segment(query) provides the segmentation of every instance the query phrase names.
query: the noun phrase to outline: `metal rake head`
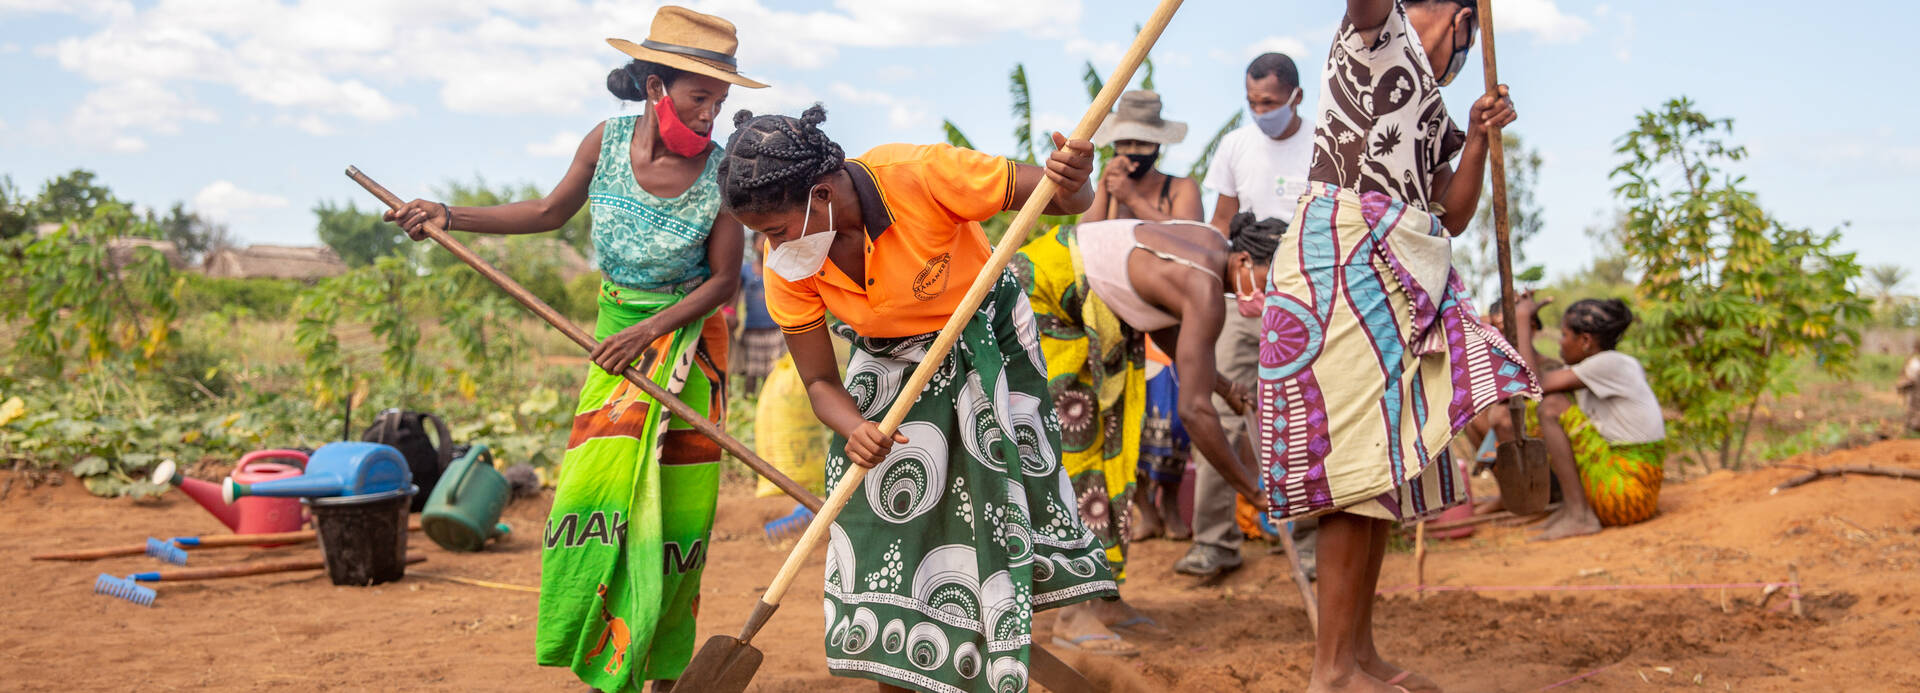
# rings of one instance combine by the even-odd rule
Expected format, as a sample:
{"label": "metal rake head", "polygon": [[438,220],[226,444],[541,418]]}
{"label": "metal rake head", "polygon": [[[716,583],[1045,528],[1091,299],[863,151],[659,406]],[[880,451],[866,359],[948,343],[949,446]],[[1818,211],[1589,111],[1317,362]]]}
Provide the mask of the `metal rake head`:
{"label": "metal rake head", "polygon": [[146,555],[170,564],[179,565],[187,565],[188,555],[186,551],[171,541],[154,538],[149,538],[147,542]]}
{"label": "metal rake head", "polygon": [[111,596],[140,605],[151,607],[157,596],[156,590],[140,585],[133,580],[103,573],[98,576],[94,588],[95,593]]}

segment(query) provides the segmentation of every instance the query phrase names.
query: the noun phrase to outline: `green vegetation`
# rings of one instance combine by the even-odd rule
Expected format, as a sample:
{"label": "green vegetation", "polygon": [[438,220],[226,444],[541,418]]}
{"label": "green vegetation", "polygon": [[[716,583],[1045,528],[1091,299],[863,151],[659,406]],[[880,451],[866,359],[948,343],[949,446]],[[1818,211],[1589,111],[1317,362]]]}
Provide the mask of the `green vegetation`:
{"label": "green vegetation", "polygon": [[1762,396],[1792,392],[1797,383],[1785,375],[1797,358],[1810,358],[1829,374],[1846,375],[1854,362],[1858,324],[1869,317],[1868,303],[1849,286],[1861,271],[1852,254],[1838,251],[1839,231],[1820,233],[1784,225],[1761,208],[1742,178],[1728,173],[1725,167],[1745,159],[1746,150],[1721,139],[1732,132],[1732,120],[1708,118],[1682,97],[1641,115],[1636,128],[1622,137],[1616,151],[1626,159],[1613,173],[1616,196],[1627,210],[1621,233],[1627,261],[1639,275],[1633,306],[1642,320],[1628,336],[1662,402],[1680,413],[1669,434],[1697,462],[1738,469],[1746,459],[1747,443]]}

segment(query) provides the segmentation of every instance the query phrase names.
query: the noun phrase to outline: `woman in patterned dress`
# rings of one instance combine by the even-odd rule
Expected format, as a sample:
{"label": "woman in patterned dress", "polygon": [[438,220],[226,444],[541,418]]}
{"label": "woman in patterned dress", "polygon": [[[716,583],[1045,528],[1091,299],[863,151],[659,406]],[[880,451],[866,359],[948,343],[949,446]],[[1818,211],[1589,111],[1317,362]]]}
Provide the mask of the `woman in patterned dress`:
{"label": "woman in patterned dress", "polygon": [[1275,518],[1319,516],[1319,627],[1309,691],[1437,691],[1436,683],[1385,661],[1374,647],[1372,607],[1390,522],[1422,519],[1465,500],[1465,482],[1446,454],[1450,440],[1481,410],[1511,396],[1538,396],[1538,387],[1518,354],[1476,318],[1449,263],[1451,235],[1464,230],[1476,211],[1487,155],[1489,126],[1504,126],[1516,118],[1504,88],[1473,103],[1466,133],[1450,120],[1438,89],[1469,66],[1477,8],[1474,0],[1350,0],[1325,71],[1308,189],[1274,258],[1261,322],[1259,446]]}
{"label": "woman in patterned dress", "polygon": [[[876,680],[882,689],[1016,693],[1027,689],[1032,612],[1115,594],[1101,544],[1081,521],[1059,453],[1061,423],[1054,413],[1032,308],[1009,272],[995,285],[892,437],[880,435],[878,425],[988,259],[989,249],[978,222],[1022,203],[1045,175],[1062,187],[1048,213],[1077,214],[1090,203],[1091,144],[1055,136],[1057,150],[1043,169],[948,145],[881,145],[852,160],[818,128],[826,115],[817,104],[798,118],[739,114],[720,177],[727,210],[771,242],[766,260],[768,310],[782,327],[816,415],[836,433],[828,450],[827,475],[831,486],[855,463],[872,469],[829,531],[824,597],[827,667],[836,675]],[[828,339],[830,329],[852,342],[854,351],[843,383]]]}
{"label": "woman in patterned dress", "polygon": [[662,690],[681,674],[692,654],[695,609],[717,494],[719,449],[616,374],[630,363],[717,423],[723,412],[728,328],[717,310],[737,293],[745,234],[737,221],[721,213],[716,171],[724,152],[710,140],[713,122],[732,85],[765,87],[736,73],[734,27],[724,19],[667,6],[657,13],[646,42],[608,41],[634,60],[609,74],[607,87],[618,98],[647,104],[642,114],[608,119],[585,136],[563,180],[544,198],[491,207],[454,207],[418,199],[386,215],[416,236],[427,219],[460,231],[491,234],[535,233],[555,229],[591,202],[592,234],[603,279],[595,337],[600,340],[581,393],[546,534],[536,650],[540,665],[566,666],[599,690],[637,690],[648,680],[662,681]]}

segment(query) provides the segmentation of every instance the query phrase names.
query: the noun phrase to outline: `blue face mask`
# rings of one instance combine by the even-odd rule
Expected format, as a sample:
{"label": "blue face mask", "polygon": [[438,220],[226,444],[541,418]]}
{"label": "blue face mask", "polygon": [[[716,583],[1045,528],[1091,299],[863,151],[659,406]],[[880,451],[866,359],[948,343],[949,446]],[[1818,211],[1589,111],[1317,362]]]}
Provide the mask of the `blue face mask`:
{"label": "blue face mask", "polygon": [[[1279,138],[1292,123],[1296,109],[1290,104],[1272,110],[1264,114],[1256,113],[1252,114],[1255,125],[1269,138]],[[1292,99],[1291,93],[1287,101]]]}

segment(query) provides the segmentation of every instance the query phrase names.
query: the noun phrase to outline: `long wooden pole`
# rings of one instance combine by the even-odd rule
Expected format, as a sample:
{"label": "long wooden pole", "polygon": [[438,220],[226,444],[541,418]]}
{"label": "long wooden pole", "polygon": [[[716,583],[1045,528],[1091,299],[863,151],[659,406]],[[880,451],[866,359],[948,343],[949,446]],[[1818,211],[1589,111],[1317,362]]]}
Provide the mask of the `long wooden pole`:
{"label": "long wooden pole", "polygon": [[[628,366],[619,374],[700,433],[715,442],[758,474],[811,510],[818,510],[821,506],[820,499],[769,464],[751,450],[632,366]],[[518,302],[560,331],[590,354],[599,344],[591,335],[453,238],[435,221],[427,221],[421,228],[427,236],[502,289]],[[390,208],[397,209],[403,204],[398,197],[354,167],[348,166],[346,174]]]}
{"label": "long wooden pole", "polygon": [[[904,420],[916,399],[1001,275],[1059,189],[1051,178],[1043,178],[1016,216],[977,277],[903,388],[879,426],[882,435],[890,436]],[[848,470],[797,543],[750,618],[740,640],[749,641],[783,597],[803,562],[824,536],[827,529],[861,485],[868,469],[855,464]],[[1180,5],[1183,0],[1162,0],[1070,135],[1071,140],[1087,140],[1100,125]]]}
{"label": "long wooden pole", "polygon": [[[1519,331],[1515,308],[1518,297],[1514,282],[1503,136],[1500,126],[1490,126],[1488,132],[1490,193],[1496,236],[1499,274],[1502,291],[1503,332],[1508,342],[1519,348]],[[1486,94],[1498,96],[1498,81],[1492,0],[1481,0],[1475,12],[1480,27]],[[1509,413],[1519,437],[1525,437],[1525,398],[1515,397],[1508,400]]]}

